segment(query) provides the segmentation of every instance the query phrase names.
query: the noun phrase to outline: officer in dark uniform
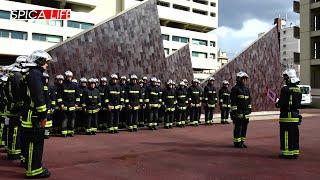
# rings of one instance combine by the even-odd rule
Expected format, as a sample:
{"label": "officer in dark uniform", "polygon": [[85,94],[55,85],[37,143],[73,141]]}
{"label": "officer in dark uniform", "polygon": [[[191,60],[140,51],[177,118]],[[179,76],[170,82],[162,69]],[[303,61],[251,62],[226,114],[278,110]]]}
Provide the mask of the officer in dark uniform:
{"label": "officer in dark uniform", "polygon": [[39,50],[32,53],[29,57],[26,66],[31,68],[30,69],[25,79],[27,93],[24,102],[24,110],[26,110],[22,120],[22,129],[23,127],[22,135],[23,139],[22,144],[22,154],[25,159],[26,160],[24,164],[26,171],[26,178],[46,178],[50,176],[50,172],[45,168],[42,167],[42,158],[44,142],[44,135],[45,127],[47,119],[47,110],[46,103],[44,95],[43,72],[48,68],[48,62],[53,61],[50,55],[43,51]]}
{"label": "officer in dark uniform", "polygon": [[51,101],[49,87],[49,75],[47,73],[43,73],[44,80],[43,85],[44,83],[44,94],[46,102],[47,110],[47,121],[45,127],[45,139],[48,139],[50,134],[50,132],[52,128],[53,120],[52,122],[53,107],[51,105]]}
{"label": "officer in dark uniform", "polygon": [[162,97],[163,99],[163,94],[164,88],[162,86],[161,80],[159,79],[157,79],[156,87],[157,86],[159,90],[159,93],[160,97],[159,102],[158,118],[158,124],[163,123],[165,119],[165,110],[164,103]]}
{"label": "officer in dark uniform", "polygon": [[[119,120],[119,124],[121,124],[118,126],[125,128],[128,121],[128,115],[126,111],[128,110],[124,107],[123,107],[120,112]],[[125,99],[125,94],[127,83],[127,77],[125,76],[121,76],[119,85],[120,85],[122,93]]]}
{"label": "officer in dark uniform", "polygon": [[84,91],[83,97],[83,101],[85,101],[82,104],[83,111],[87,113],[86,130],[85,131],[87,135],[96,135],[97,131],[98,123],[98,113],[101,107],[101,101],[100,92],[96,87],[96,83],[97,83],[95,79],[91,78],[90,80],[89,78],[89,84],[88,88]]}
{"label": "officer in dark uniform", "polygon": [[98,114],[98,121],[99,129],[104,130],[106,130],[108,125],[108,113],[106,109],[105,101],[103,100],[107,99],[105,97],[105,93],[107,86],[107,79],[106,77],[102,77],[101,79],[100,77],[100,83],[98,87],[99,93],[100,91],[101,103],[101,109]]}
{"label": "officer in dark uniform", "polygon": [[74,135],[75,115],[75,111],[80,101],[80,97],[78,91],[77,85],[73,81],[72,83],[73,73],[70,71],[66,71],[65,74],[65,80],[58,90],[57,97],[57,101],[61,110],[63,110],[64,114],[64,117],[62,123],[62,128],[61,135],[65,137]]}
{"label": "officer in dark uniform", "polygon": [[49,88],[50,94],[50,98],[52,103],[52,107],[54,107],[54,110],[52,115],[53,121],[53,130],[54,134],[60,134],[61,132],[61,125],[63,120],[64,114],[63,110],[61,110],[58,103],[57,102],[57,94],[58,89],[63,88],[61,87],[64,81],[64,76],[60,74],[55,77],[55,80],[54,85]]}
{"label": "officer in dark uniform", "polygon": [[4,72],[1,72],[0,79],[0,114],[1,112],[0,119],[0,148],[3,148],[5,145],[4,127],[5,123],[5,111],[7,103],[7,101],[4,90],[5,86],[6,83],[8,78]]}
{"label": "officer in dark uniform", "polygon": [[293,159],[297,159],[300,153],[299,148],[299,130],[298,125],[301,123],[302,117],[299,112],[299,108],[301,107],[301,102],[302,96],[301,89],[297,86],[300,81],[296,74],[295,69],[287,69],[283,74],[284,80],[286,81],[286,85],[281,90],[280,98],[276,105],[280,108],[280,142],[281,146],[280,147],[281,151],[280,158]]}
{"label": "officer in dark uniform", "polygon": [[212,125],[214,121],[213,120],[213,115],[216,104],[218,99],[217,98],[217,94],[216,89],[214,86],[214,81],[215,81],[214,77],[210,77],[208,83],[204,89],[204,97],[205,115],[205,121],[206,125]]}
{"label": "officer in dark uniform", "polygon": [[[135,74],[131,74],[130,79],[131,83],[126,86],[125,97],[125,103],[128,114],[129,115],[128,120],[128,130],[131,131],[137,131],[138,129],[138,113],[142,103],[143,103],[142,94],[140,86],[137,84],[138,78]],[[132,130],[131,128],[132,126]]]}
{"label": "officer in dark uniform", "polygon": [[237,73],[237,81],[236,85],[231,89],[230,99],[231,97],[231,119],[233,120],[234,126],[234,140],[233,138],[235,148],[247,148],[247,147],[244,143],[246,139],[247,128],[249,121],[249,114],[251,114],[251,100],[250,91],[246,86],[248,79],[248,75],[244,72],[240,71],[242,72]]}
{"label": "officer in dark uniform", "polygon": [[[145,103],[143,102],[138,114],[139,120],[139,127],[144,127],[145,119]],[[139,80],[139,84],[141,89],[142,94],[142,98],[144,101],[145,93],[146,86],[145,82],[146,81],[143,79],[147,77],[142,77],[144,78]]]}
{"label": "officer in dark uniform", "polygon": [[187,115],[187,110],[188,100],[187,96],[188,94],[185,82],[183,81],[182,80],[179,84],[179,86],[176,91],[177,105],[176,113],[177,115],[177,120],[176,125],[179,127],[185,127],[186,123]]}
{"label": "officer in dark uniform", "polygon": [[88,87],[87,86],[88,81],[85,77],[81,77],[83,78],[80,78],[80,83],[78,87],[78,91],[80,98],[80,102],[81,102],[76,110],[76,116],[75,127],[78,133],[79,132],[86,131],[87,123],[87,118],[88,120],[87,114],[84,110],[84,107],[82,107],[82,102],[84,102],[84,95],[87,90]]}
{"label": "officer in dark uniform", "polygon": [[[109,133],[117,133],[119,128],[119,120],[120,112],[122,108],[124,102],[124,98],[122,93],[122,89],[120,85],[118,83],[118,76],[117,74],[113,74],[109,77],[111,78],[110,83],[107,87],[105,93],[105,104],[107,111],[108,109],[109,122],[108,129]],[[133,129],[133,127],[130,128]]]}
{"label": "officer in dark uniform", "polygon": [[162,99],[164,103],[165,113],[165,123],[164,127],[167,129],[171,128],[173,127],[174,115],[176,109],[175,108],[177,102],[176,101],[176,93],[174,87],[175,83],[170,78],[167,83],[167,87],[163,92],[163,94]]}
{"label": "officer in dark uniform", "polygon": [[151,83],[146,89],[145,94],[145,100],[146,106],[148,113],[148,127],[151,129],[155,130],[157,129],[158,115],[160,104],[162,102],[160,93],[160,89],[157,85],[158,81],[157,82],[157,78],[153,77],[150,79]]}
{"label": "officer in dark uniform", "polygon": [[225,80],[224,80],[222,84],[222,86],[220,90],[219,91],[219,102],[221,113],[221,124],[229,124],[228,119],[229,119],[229,115],[231,106],[230,101],[230,92],[228,88],[229,84],[229,82]]}
{"label": "officer in dark uniform", "polygon": [[9,73],[8,85],[9,89],[8,93],[8,98],[10,105],[11,106],[7,108],[10,112],[10,118],[9,122],[7,150],[8,155],[8,159],[12,160],[19,159],[20,159],[21,149],[20,139],[20,135],[21,127],[20,129],[22,115],[21,110],[23,107],[23,94],[22,87],[23,79],[22,68],[22,63],[26,63],[28,57],[26,56],[19,56],[16,60],[15,64],[13,64],[13,67],[10,74]]}
{"label": "officer in dark uniform", "polygon": [[190,122],[192,126],[197,126],[199,125],[201,109],[201,104],[203,93],[203,92],[200,86],[199,87],[200,81],[196,79],[194,80],[193,80],[192,84],[193,85],[188,88],[188,98],[190,109]]}

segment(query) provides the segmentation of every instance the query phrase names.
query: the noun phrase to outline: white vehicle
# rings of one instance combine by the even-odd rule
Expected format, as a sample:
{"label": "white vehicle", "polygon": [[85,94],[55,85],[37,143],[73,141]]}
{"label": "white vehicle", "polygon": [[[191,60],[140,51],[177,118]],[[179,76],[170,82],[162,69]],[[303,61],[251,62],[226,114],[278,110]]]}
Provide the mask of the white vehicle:
{"label": "white vehicle", "polygon": [[312,103],[311,88],[311,86],[307,85],[298,85],[298,87],[300,87],[302,94],[302,98],[301,105],[311,105]]}

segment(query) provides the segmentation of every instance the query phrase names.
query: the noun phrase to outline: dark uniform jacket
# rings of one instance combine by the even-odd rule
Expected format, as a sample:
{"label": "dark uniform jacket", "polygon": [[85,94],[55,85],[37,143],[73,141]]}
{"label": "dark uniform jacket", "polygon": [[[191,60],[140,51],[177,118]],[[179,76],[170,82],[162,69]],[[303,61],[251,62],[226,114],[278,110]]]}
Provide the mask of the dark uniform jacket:
{"label": "dark uniform jacket", "polygon": [[88,87],[84,93],[83,95],[84,103],[81,105],[86,108],[86,111],[90,114],[99,112],[99,110],[101,106],[101,102],[100,91],[96,88],[94,88]]}
{"label": "dark uniform jacket", "polygon": [[145,93],[145,103],[146,103],[148,107],[160,107],[160,103],[162,102],[161,95],[162,91],[160,91],[160,88],[154,85],[150,85],[146,88]]}
{"label": "dark uniform jacket", "polygon": [[8,100],[10,105],[10,109],[7,109],[11,111],[11,114],[16,114],[20,112],[23,105],[23,97],[22,86],[23,77],[21,73],[19,72],[12,72],[8,79]]}
{"label": "dark uniform jacket", "polygon": [[213,85],[209,84],[204,88],[204,101],[207,105],[210,109],[211,108],[215,107],[216,104],[218,99],[217,98],[217,94],[216,89]]}
{"label": "dark uniform jacket", "polygon": [[182,87],[178,87],[178,89],[176,91],[177,104],[177,108],[181,110],[185,110],[187,109],[188,101],[187,94],[188,96],[187,88]]}
{"label": "dark uniform jacket", "polygon": [[223,87],[219,90],[219,100],[220,108],[231,108],[230,99],[230,91],[227,89],[229,88]]}
{"label": "dark uniform jacket", "polygon": [[299,114],[299,110],[297,110],[301,107],[301,103],[302,95],[300,88],[295,84],[291,84],[290,82],[290,84],[282,88],[279,100],[277,104],[280,109],[280,122],[291,123],[297,123],[299,122],[301,117]]}
{"label": "dark uniform jacket", "polygon": [[122,92],[122,89],[119,84],[116,84],[111,82],[107,87],[104,93],[105,94],[105,98],[104,101],[107,107],[108,106],[113,106],[110,108],[115,109],[120,109],[123,104],[124,100]]}
{"label": "dark uniform jacket", "polygon": [[188,89],[188,96],[189,104],[193,107],[201,107],[202,96],[203,94],[201,87],[192,85]]}
{"label": "dark uniform jacket", "polygon": [[171,88],[167,87],[163,92],[162,98],[165,106],[167,108],[165,109],[169,111],[173,111],[175,110],[175,106],[177,102],[176,101],[176,93],[174,88]]}
{"label": "dark uniform jacket", "polygon": [[57,103],[60,105],[58,106],[63,105],[65,106],[65,110],[72,111],[76,110],[75,109],[75,105],[78,105],[80,101],[80,97],[78,89],[76,84],[70,81],[66,80],[67,81],[64,81],[62,85],[58,87],[57,92]]}
{"label": "dark uniform jacket", "polygon": [[247,87],[240,83],[237,83],[231,90],[230,99],[231,97],[231,116],[232,120],[244,119],[248,120],[249,118],[249,114],[251,114],[251,107],[252,109],[251,102],[251,98],[249,89]]}
{"label": "dark uniform jacket", "polygon": [[135,110],[141,109],[140,108],[140,106],[143,102],[141,89],[139,85],[131,83],[126,86],[125,95],[125,103],[127,107],[130,106]]}

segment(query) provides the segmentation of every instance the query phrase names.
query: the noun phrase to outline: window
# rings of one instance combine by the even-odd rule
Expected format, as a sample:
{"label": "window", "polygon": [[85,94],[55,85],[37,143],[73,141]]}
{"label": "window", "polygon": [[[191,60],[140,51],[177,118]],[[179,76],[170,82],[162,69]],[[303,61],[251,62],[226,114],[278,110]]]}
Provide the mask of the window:
{"label": "window", "polygon": [[196,39],[192,39],[192,44],[198,45],[202,45],[207,46],[208,42],[205,40]]}
{"label": "window", "polygon": [[9,31],[8,30],[4,30],[0,29],[0,37],[9,38]]}
{"label": "window", "polygon": [[88,29],[94,25],[95,24],[82,22],[72,21],[68,21],[67,24],[68,27],[76,28],[81,29]]}
{"label": "window", "polygon": [[213,53],[210,53],[209,59],[210,58],[211,59],[215,59],[216,57],[217,56]]}
{"label": "window", "polygon": [[168,48],[164,48],[164,51],[166,56],[169,55],[169,49]]}
{"label": "window", "polygon": [[288,46],[284,44],[283,47],[284,48],[286,48]]}
{"label": "window", "polygon": [[172,40],[177,42],[188,43],[189,42],[189,38],[185,37],[176,36],[172,36]]}
{"label": "window", "polygon": [[11,37],[12,39],[16,39],[27,40],[27,32],[13,31],[11,31]]}
{"label": "window", "polygon": [[286,31],[283,31],[283,34],[286,34]]}
{"label": "window", "polygon": [[201,4],[208,5],[208,1],[204,0],[193,0],[193,2],[200,3]]}
{"label": "window", "polygon": [[214,7],[216,7],[216,3],[215,2],[211,2],[210,5]]}
{"label": "window", "polygon": [[177,49],[172,49],[172,53],[173,52],[177,51]]}
{"label": "window", "polygon": [[10,19],[11,15],[10,16],[11,12],[9,11],[4,11],[0,10],[0,19]]}
{"label": "window", "polygon": [[170,41],[169,40],[169,35],[163,34],[162,35],[162,40]]}
{"label": "window", "polygon": [[166,7],[170,7],[170,3],[161,1],[158,0],[157,3],[157,5]]}
{"label": "window", "polygon": [[216,47],[216,45],[215,41],[210,41],[210,46],[212,47]]}
{"label": "window", "polygon": [[192,12],[199,14],[206,15],[208,15],[208,12],[206,11],[201,10],[197,9],[193,9]]}
{"label": "window", "polygon": [[215,17],[216,17],[216,13],[211,12],[210,15],[210,16]]}
{"label": "window", "polygon": [[286,51],[283,51],[283,55],[286,55]]}
{"label": "window", "polygon": [[283,41],[286,41],[288,39],[284,38],[283,37]]}
{"label": "window", "polygon": [[0,29],[0,37],[15,39],[27,40],[27,32],[23,32],[17,31],[6,30]]}
{"label": "window", "polygon": [[32,35],[32,39],[36,41],[43,41],[47,42],[56,43],[61,42],[63,38],[61,37],[63,36],[59,36],[51,35],[41,34],[33,33]]}
{"label": "window", "polygon": [[288,59],[284,58],[283,57],[283,61],[286,61]]}
{"label": "window", "polygon": [[190,8],[185,6],[174,4],[173,3],[173,8],[176,9],[186,11],[190,11]]}
{"label": "window", "polygon": [[192,56],[195,57],[203,58],[207,58],[207,53],[200,52],[192,51]]}

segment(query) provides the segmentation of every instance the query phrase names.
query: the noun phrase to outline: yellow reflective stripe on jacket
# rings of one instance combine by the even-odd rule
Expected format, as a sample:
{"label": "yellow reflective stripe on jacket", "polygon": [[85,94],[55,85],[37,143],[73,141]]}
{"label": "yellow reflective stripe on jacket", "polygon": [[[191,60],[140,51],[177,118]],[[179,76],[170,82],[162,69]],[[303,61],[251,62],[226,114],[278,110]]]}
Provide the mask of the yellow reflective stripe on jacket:
{"label": "yellow reflective stripe on jacket", "polygon": [[41,105],[43,106],[36,107],[37,112],[45,112],[47,110],[46,105]]}
{"label": "yellow reflective stripe on jacket", "polygon": [[47,120],[45,127],[48,128],[52,127],[53,123],[52,125],[52,120],[48,121]]}
{"label": "yellow reflective stripe on jacket", "polygon": [[56,101],[51,101],[51,105],[55,106],[56,105]]}
{"label": "yellow reflective stripe on jacket", "polygon": [[95,109],[93,110],[88,110],[87,112],[90,114],[98,113],[99,111],[99,109]]}
{"label": "yellow reflective stripe on jacket", "polygon": [[140,93],[140,91],[129,91],[130,94],[136,94]]}
{"label": "yellow reflective stripe on jacket", "polygon": [[161,105],[157,104],[150,104],[150,107],[159,107]]}
{"label": "yellow reflective stripe on jacket", "polygon": [[145,99],[144,102],[148,103],[150,100],[149,99]]}
{"label": "yellow reflective stripe on jacket", "polygon": [[142,103],[143,103],[143,99],[139,99],[139,102]]}
{"label": "yellow reflective stripe on jacket", "polygon": [[168,99],[172,99],[176,97],[174,96],[167,96]]}
{"label": "yellow reflective stripe on jacket", "polygon": [[208,104],[208,107],[211,108],[215,107],[215,104]]}
{"label": "yellow reflective stripe on jacket", "polygon": [[166,108],[166,111],[175,111],[175,108]]}
{"label": "yellow reflective stripe on jacket", "polygon": [[65,93],[75,93],[75,90],[64,90]]}
{"label": "yellow reflective stripe on jacket", "polygon": [[80,102],[80,98],[76,98],[76,102]]}
{"label": "yellow reflective stripe on jacket", "polygon": [[233,142],[241,142],[241,138],[233,138]]}
{"label": "yellow reflective stripe on jacket", "polygon": [[129,103],[129,99],[125,99],[125,103]]}
{"label": "yellow reflective stripe on jacket", "polygon": [[194,107],[201,107],[201,104],[195,104],[191,103],[191,106]]}
{"label": "yellow reflective stripe on jacket", "polygon": [[289,90],[293,92],[300,93],[301,93],[301,89],[298,87],[290,87]]}
{"label": "yellow reflective stripe on jacket", "polygon": [[230,109],[231,105],[223,104],[222,107],[229,107]]}
{"label": "yellow reflective stripe on jacket", "polygon": [[248,104],[248,108],[252,108],[252,107],[251,103],[249,106]]}
{"label": "yellow reflective stripe on jacket", "polygon": [[56,100],[58,101],[56,102],[62,102],[63,101],[62,98],[60,98]]}
{"label": "yellow reflective stripe on jacket", "polygon": [[48,86],[43,86],[43,90],[46,91],[48,91]]}
{"label": "yellow reflective stripe on jacket", "polygon": [[240,95],[236,96],[241,99],[249,99],[249,96]]}
{"label": "yellow reflective stripe on jacket", "polygon": [[186,98],[186,95],[179,95],[181,96],[177,96],[180,98]]}
{"label": "yellow reflective stripe on jacket", "polygon": [[231,106],[231,110],[237,110],[237,106]]}
{"label": "yellow reflective stripe on jacket", "polygon": [[230,96],[230,94],[228,93],[223,93],[224,96]]}
{"label": "yellow reflective stripe on jacket", "polygon": [[193,91],[192,94],[200,94],[200,92],[198,91]]}
{"label": "yellow reflective stripe on jacket", "polygon": [[140,106],[134,106],[133,109],[135,110],[139,110],[140,108]]}
{"label": "yellow reflective stripe on jacket", "polygon": [[112,110],[116,109],[120,109],[121,107],[121,105],[116,105],[118,106],[110,106],[111,111]]}
{"label": "yellow reflective stripe on jacket", "polygon": [[293,123],[297,123],[301,120],[298,118],[280,118],[280,122],[284,122]]}
{"label": "yellow reflective stripe on jacket", "polygon": [[116,95],[120,94],[120,91],[110,91],[110,94],[115,94]]}
{"label": "yellow reflective stripe on jacket", "polygon": [[178,107],[179,110],[186,110],[188,108],[186,107]]}

